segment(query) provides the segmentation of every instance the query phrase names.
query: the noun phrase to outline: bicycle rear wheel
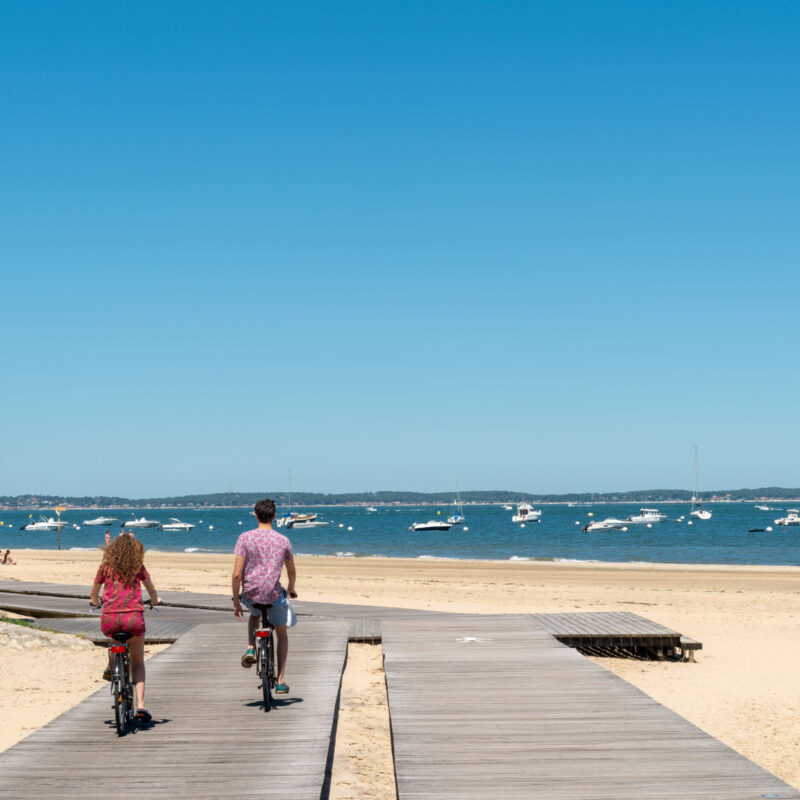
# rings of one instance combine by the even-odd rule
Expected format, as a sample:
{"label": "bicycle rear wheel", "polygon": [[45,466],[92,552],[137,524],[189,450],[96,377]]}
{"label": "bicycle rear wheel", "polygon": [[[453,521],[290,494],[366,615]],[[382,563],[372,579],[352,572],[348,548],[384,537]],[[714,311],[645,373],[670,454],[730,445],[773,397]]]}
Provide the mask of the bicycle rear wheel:
{"label": "bicycle rear wheel", "polygon": [[270,635],[269,643],[266,647],[262,647],[259,654],[261,657],[261,691],[264,696],[264,711],[269,711],[272,706],[272,688],[270,679],[271,675],[269,655],[272,644],[272,638]]}

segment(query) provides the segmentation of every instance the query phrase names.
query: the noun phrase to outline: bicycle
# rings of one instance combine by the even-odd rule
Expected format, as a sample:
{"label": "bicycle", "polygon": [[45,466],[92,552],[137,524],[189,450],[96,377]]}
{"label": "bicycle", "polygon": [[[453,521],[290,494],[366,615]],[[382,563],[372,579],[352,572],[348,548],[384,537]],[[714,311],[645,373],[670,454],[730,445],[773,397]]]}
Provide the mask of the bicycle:
{"label": "bicycle", "polygon": [[[135,689],[133,681],[130,654],[127,642],[133,635],[129,633],[120,630],[110,638],[109,645],[111,656],[111,693],[114,701],[115,723],[118,735],[122,737],[126,732],[128,727],[134,720],[136,711],[135,696]],[[143,605],[157,611],[151,600],[145,600]],[[100,607],[92,606],[93,610]]]}
{"label": "bicycle", "polygon": [[268,604],[253,603],[253,607],[261,611],[260,624],[255,633],[256,659],[257,674],[261,681],[260,687],[263,693],[264,711],[269,712],[273,704],[272,691],[277,683],[277,675],[275,664],[274,628],[268,619],[268,612],[272,605]]}

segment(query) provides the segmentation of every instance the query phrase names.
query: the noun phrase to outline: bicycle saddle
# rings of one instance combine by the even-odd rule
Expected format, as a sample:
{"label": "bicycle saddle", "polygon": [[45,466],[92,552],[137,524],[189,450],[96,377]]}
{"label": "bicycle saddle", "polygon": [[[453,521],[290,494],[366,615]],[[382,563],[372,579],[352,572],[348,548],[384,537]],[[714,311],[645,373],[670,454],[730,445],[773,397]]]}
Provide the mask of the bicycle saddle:
{"label": "bicycle saddle", "polygon": [[272,604],[271,604],[252,603],[253,607],[260,610],[269,610],[272,606]]}
{"label": "bicycle saddle", "polygon": [[114,634],[111,638],[119,642],[123,643],[127,642],[131,637],[132,639],[132,634],[128,632],[119,632]]}

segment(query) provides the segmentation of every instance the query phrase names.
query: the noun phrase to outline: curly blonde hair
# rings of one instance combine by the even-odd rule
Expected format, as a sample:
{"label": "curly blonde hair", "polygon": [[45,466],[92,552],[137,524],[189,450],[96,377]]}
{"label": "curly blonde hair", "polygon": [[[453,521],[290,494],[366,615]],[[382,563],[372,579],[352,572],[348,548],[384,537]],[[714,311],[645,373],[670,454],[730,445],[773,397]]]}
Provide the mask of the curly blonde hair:
{"label": "curly blonde hair", "polygon": [[122,534],[114,538],[105,550],[102,563],[106,570],[112,573],[126,585],[131,586],[136,576],[142,568],[145,549],[143,543],[131,535]]}

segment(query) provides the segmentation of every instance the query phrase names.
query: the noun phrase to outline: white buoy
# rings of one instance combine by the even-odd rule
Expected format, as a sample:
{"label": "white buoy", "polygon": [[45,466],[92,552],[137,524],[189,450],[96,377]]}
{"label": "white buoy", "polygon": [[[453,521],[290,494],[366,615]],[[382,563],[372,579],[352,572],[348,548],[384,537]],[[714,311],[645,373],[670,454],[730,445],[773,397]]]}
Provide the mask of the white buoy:
{"label": "white buoy", "polygon": [[647,527],[650,528],[652,528],[652,524],[651,523],[647,523]]}
{"label": "white buoy", "polygon": [[767,526],[765,530],[768,532],[772,532],[773,530],[772,526]]}
{"label": "white buoy", "polygon": [[242,525],[243,524],[241,520],[240,522],[239,520],[238,525]]}
{"label": "white buoy", "polygon": [[344,524],[339,524],[339,528],[343,528],[345,527]]}
{"label": "white buoy", "polygon": [[593,516],[593,512],[588,512],[588,516],[591,517]]}
{"label": "white buoy", "polygon": [[625,526],[620,529],[624,532],[627,532],[628,530],[629,529]]}
{"label": "white buoy", "polygon": [[576,521],[575,524],[576,525],[580,525],[580,521]]}
{"label": "white buoy", "polygon": [[214,526],[213,525],[209,525],[209,530],[213,530],[214,528]]}
{"label": "white buoy", "polygon": [[694,523],[691,520],[687,522],[688,525],[692,525]]}
{"label": "white buoy", "polygon": [[352,532],[353,528],[352,526],[348,526],[347,530]]}
{"label": "white buoy", "polygon": [[465,526],[464,528],[463,526],[463,531],[466,532],[470,529],[469,528]]}
{"label": "white buoy", "polygon": [[521,528],[525,528],[525,524],[523,523],[521,524],[520,525]]}
{"label": "white buoy", "polygon": [[80,530],[80,526],[75,526],[76,531],[77,530]]}
{"label": "white buoy", "polygon": [[202,524],[203,522],[202,518],[200,521],[199,519],[199,523]]}

